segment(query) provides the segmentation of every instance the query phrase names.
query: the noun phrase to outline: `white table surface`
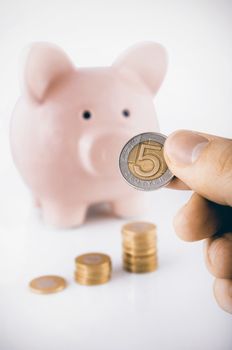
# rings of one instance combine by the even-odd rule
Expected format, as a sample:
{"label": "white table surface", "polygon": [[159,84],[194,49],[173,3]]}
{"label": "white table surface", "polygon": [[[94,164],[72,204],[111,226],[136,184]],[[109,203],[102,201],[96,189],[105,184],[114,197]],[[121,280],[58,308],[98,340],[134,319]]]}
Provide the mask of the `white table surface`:
{"label": "white table surface", "polygon": [[[0,201],[0,350],[89,350],[93,349],[110,350],[146,349],[169,350],[228,350],[232,348],[232,317],[220,309],[214,299],[212,291],[213,278],[207,271],[203,261],[202,242],[194,243],[184,243],[175,236],[172,226],[173,215],[191,194],[163,189],[152,193],[150,211],[140,218],[156,223],[158,227],[159,268],[157,272],[140,275],[123,272],[121,262],[121,242],[120,229],[125,220],[115,219],[101,212],[92,212],[86,223],[80,228],[71,230],[56,230],[44,225],[40,219],[39,212],[32,208],[29,194],[12,163],[8,150],[7,138],[2,133],[0,145],[2,162],[1,166]],[[113,258],[113,273],[111,282],[101,286],[89,287],[76,284],[73,279],[74,259],[76,255],[93,251],[105,252]],[[69,283],[66,290],[52,295],[38,295],[31,292],[28,287],[28,283],[32,278],[45,274],[57,274],[65,277]]]}

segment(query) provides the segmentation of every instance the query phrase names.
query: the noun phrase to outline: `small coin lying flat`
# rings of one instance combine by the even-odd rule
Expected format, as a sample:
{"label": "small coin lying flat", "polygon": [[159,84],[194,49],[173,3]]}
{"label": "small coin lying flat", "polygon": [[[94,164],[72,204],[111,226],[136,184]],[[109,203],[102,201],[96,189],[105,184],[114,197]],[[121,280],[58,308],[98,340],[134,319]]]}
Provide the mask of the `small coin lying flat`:
{"label": "small coin lying flat", "polygon": [[164,143],[167,137],[159,133],[149,132],[137,135],[130,139],[122,149],[119,159],[119,165],[121,173],[124,178],[129,184],[137,189],[148,191],[160,188],[168,184],[172,180],[174,176],[168,168],[164,158],[163,151]]}
{"label": "small coin lying flat", "polygon": [[29,286],[31,290],[32,291],[36,293],[43,294],[49,294],[58,292],[62,290],[66,287],[67,283],[66,283],[65,279],[59,276],[51,275],[47,275],[45,276],[41,276],[34,279],[30,282]]}

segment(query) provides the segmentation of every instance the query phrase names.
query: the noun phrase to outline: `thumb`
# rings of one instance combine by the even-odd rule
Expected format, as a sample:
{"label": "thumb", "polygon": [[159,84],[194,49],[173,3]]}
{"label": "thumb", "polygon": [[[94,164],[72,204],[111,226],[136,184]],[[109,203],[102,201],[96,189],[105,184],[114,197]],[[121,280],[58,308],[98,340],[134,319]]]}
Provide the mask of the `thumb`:
{"label": "thumb", "polygon": [[220,204],[232,206],[232,140],[195,132],[183,130],[175,132],[168,137],[164,146],[164,155],[168,166],[175,176],[181,180],[193,190],[202,196],[212,201]]}

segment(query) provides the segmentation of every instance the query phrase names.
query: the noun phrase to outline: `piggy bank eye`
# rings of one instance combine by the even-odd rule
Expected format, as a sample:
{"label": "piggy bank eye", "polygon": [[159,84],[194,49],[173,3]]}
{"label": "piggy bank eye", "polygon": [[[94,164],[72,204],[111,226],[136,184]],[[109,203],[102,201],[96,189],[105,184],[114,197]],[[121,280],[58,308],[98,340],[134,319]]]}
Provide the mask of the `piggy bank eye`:
{"label": "piggy bank eye", "polygon": [[90,117],[92,116],[90,111],[86,110],[82,113],[82,117],[87,120],[88,119],[92,118]]}
{"label": "piggy bank eye", "polygon": [[123,116],[125,117],[129,117],[130,115],[130,111],[128,109],[124,109],[122,112]]}

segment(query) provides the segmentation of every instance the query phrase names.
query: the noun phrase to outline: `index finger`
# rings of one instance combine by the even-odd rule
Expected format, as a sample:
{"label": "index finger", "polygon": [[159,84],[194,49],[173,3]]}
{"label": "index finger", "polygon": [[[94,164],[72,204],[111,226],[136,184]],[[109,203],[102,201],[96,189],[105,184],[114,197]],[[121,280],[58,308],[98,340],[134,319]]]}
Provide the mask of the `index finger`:
{"label": "index finger", "polygon": [[174,177],[172,181],[167,185],[165,187],[170,189],[179,190],[191,190],[189,186],[188,186],[182,181],[176,177]]}

